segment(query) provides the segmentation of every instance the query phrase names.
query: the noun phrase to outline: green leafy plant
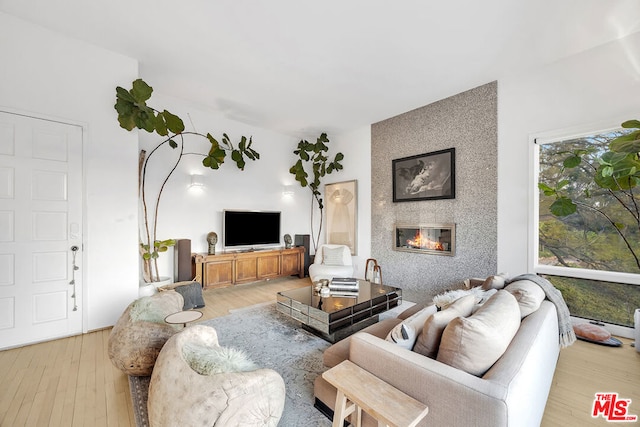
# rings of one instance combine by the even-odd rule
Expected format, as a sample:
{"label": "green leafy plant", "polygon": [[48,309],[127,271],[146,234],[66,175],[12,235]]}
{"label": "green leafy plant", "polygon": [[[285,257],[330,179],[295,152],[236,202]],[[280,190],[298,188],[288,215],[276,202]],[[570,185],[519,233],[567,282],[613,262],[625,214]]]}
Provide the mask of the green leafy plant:
{"label": "green leafy plant", "polygon": [[[608,150],[594,157],[594,151],[587,149],[576,149],[566,153],[562,166],[565,176],[555,182],[548,183],[540,182],[537,187],[547,196],[555,197],[555,201],[548,208],[555,217],[566,217],[584,209],[597,213],[620,236],[640,271],[640,251],[635,238],[640,230],[640,196],[637,188],[640,183],[640,120],[630,120],[622,123],[622,128],[630,130],[608,141]],[[590,174],[591,182],[586,185],[576,180],[568,171],[581,166]],[[603,203],[601,197],[596,200],[593,196],[596,191],[599,195],[608,194],[619,209],[615,210],[610,203]],[[632,221],[621,220],[622,216]]]}
{"label": "green leafy plant", "polygon": [[[120,87],[116,87],[116,102],[114,107],[118,114],[118,121],[121,127],[129,131],[137,128],[158,135],[163,138],[148,155],[143,149],[140,158],[140,197],[143,213],[143,223],[140,235],[140,251],[143,262],[143,275],[146,282],[159,281],[157,260],[160,254],[176,243],[173,239],[161,240],[157,239],[157,230],[158,216],[161,197],[166,184],[185,155],[193,155],[202,157],[202,165],[216,171],[224,162],[229,153],[237,168],[244,171],[247,160],[257,161],[261,156],[252,147],[253,139],[242,136],[236,148],[227,134],[223,133],[220,142],[209,133],[201,133],[193,131],[186,131],[183,120],[165,109],[161,111],[146,104],[153,92],[153,88],[141,79],[136,79],[129,90]],[[146,180],[149,161],[160,148],[167,146],[178,151],[178,155],[161,185],[155,200],[155,207],[151,216],[147,207]],[[190,136],[206,140],[209,145],[205,153],[185,152],[185,136]]]}
{"label": "green leafy plant", "polygon": [[[295,164],[288,171],[295,176],[295,180],[299,182],[302,188],[307,187],[312,191],[311,208],[311,221],[312,239],[315,251],[319,243],[322,227],[324,207],[321,190],[321,182],[324,177],[334,172],[338,172],[344,168],[340,162],[345,158],[343,154],[338,152],[331,161],[328,153],[329,149],[328,146],[329,140],[326,133],[322,133],[317,139],[315,143],[311,143],[301,139],[293,153],[299,157]],[[314,199],[317,204],[320,212],[320,218],[317,236],[313,233],[314,227],[313,215],[314,207]]]}

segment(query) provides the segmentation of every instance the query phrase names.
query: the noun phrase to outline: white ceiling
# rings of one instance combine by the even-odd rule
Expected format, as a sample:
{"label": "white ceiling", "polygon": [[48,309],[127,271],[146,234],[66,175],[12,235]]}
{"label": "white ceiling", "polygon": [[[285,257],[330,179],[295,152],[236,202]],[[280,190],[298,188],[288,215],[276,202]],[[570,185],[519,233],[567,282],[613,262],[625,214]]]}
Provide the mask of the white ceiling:
{"label": "white ceiling", "polygon": [[625,36],[640,30],[640,1],[636,0],[326,0],[322,1],[288,0],[0,0],[0,11],[139,60],[141,76],[160,93],[223,112],[227,117],[300,137],[316,136],[321,131],[335,133],[365,126],[527,68],[539,66]]}

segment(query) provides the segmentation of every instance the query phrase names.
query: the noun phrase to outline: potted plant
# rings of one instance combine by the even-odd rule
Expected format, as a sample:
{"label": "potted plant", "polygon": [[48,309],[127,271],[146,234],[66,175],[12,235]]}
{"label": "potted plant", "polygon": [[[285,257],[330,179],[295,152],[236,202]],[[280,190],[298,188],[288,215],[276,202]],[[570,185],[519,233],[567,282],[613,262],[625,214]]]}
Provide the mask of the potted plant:
{"label": "potted plant", "polygon": [[[135,128],[159,135],[163,138],[148,155],[142,149],[139,161],[139,192],[143,215],[140,233],[140,252],[143,263],[143,278],[147,283],[160,281],[157,262],[160,253],[165,252],[176,243],[174,239],[157,239],[158,214],[162,193],[168,181],[184,156],[189,155],[201,156],[203,166],[213,170],[218,170],[229,153],[239,170],[244,170],[246,159],[254,161],[260,158],[259,153],[252,148],[253,139],[242,136],[236,147],[225,132],[219,141],[210,134],[186,130],[182,119],[166,110],[161,111],[147,105],[154,89],[141,79],[137,79],[132,84],[131,89],[127,90],[118,86],[116,90],[116,102],[114,107],[118,114],[118,121],[121,127],[129,131]],[[150,159],[163,147],[178,149],[177,158],[170,167],[155,198],[155,206],[151,211],[147,204],[147,171]],[[185,140],[186,136],[204,139],[209,143],[209,149],[207,153],[185,152]]]}
{"label": "potted plant", "polygon": [[[326,133],[322,133],[317,139],[315,143],[311,143],[305,140],[300,141],[293,153],[299,157],[296,163],[290,168],[289,172],[295,176],[295,180],[299,182],[302,188],[309,187],[312,193],[311,206],[311,235],[315,253],[319,243],[322,227],[324,207],[321,190],[321,179],[335,171],[337,172],[343,169],[341,162],[344,158],[343,154],[338,152],[331,161],[327,153],[329,149],[327,145],[329,141]],[[320,217],[317,235],[314,235],[314,223],[313,219],[314,205],[314,199],[317,204],[320,212]],[[309,179],[309,172],[305,169],[305,165],[313,176],[312,179]]]}

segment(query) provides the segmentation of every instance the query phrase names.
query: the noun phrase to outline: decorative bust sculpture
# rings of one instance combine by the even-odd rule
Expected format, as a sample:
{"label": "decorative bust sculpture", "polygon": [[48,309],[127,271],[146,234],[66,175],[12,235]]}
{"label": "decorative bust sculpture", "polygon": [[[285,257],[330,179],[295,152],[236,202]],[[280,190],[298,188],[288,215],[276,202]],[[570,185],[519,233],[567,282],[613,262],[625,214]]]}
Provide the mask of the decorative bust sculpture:
{"label": "decorative bust sculpture", "polygon": [[208,250],[208,254],[211,255],[215,255],[215,246],[218,240],[218,236],[215,232],[211,232],[207,234]]}
{"label": "decorative bust sculpture", "polygon": [[292,245],[292,239],[290,235],[289,234],[285,234],[284,236],[285,248],[290,249]]}

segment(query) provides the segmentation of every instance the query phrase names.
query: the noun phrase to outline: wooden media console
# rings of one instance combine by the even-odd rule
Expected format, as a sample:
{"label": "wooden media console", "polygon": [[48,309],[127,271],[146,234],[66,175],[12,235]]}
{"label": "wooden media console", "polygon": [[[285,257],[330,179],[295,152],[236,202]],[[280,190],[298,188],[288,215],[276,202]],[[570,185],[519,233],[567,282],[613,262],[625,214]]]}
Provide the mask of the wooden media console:
{"label": "wooden media console", "polygon": [[298,275],[300,279],[304,277],[304,247],[295,247],[288,249],[260,250],[241,252],[224,253],[212,255],[204,254],[192,254],[192,262],[196,281],[200,282],[205,289],[232,286],[238,284],[285,276]]}

